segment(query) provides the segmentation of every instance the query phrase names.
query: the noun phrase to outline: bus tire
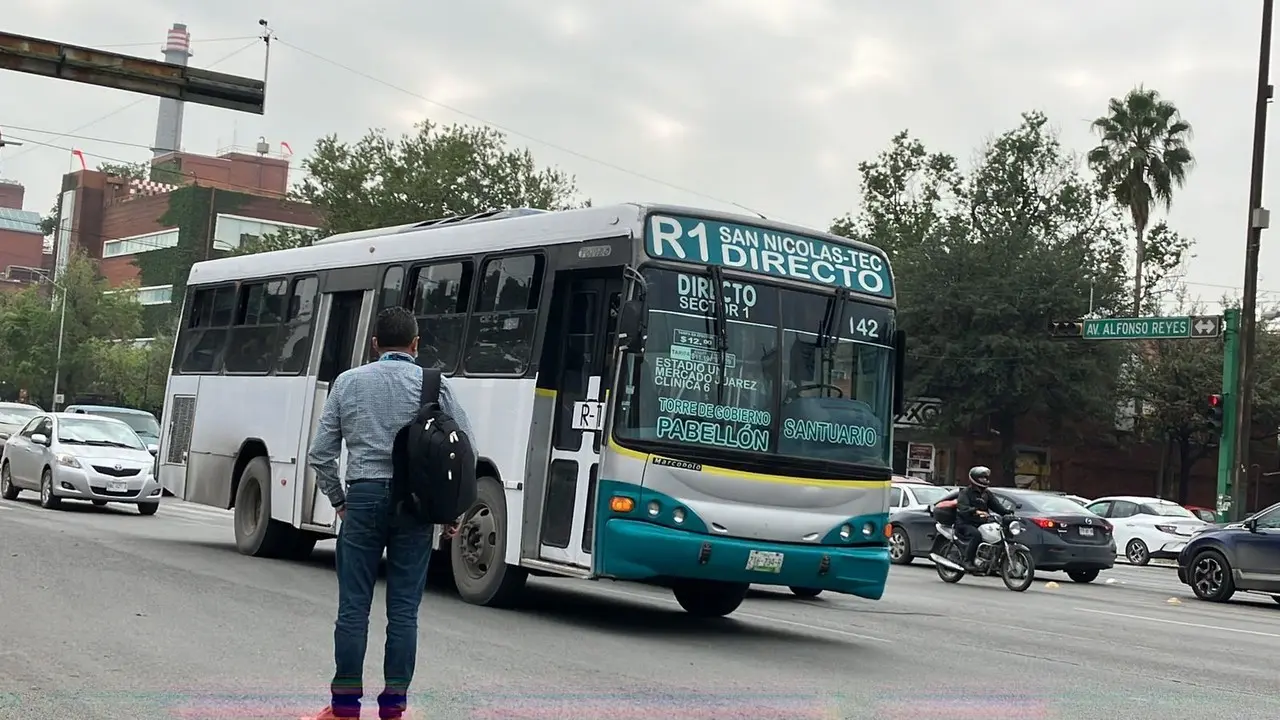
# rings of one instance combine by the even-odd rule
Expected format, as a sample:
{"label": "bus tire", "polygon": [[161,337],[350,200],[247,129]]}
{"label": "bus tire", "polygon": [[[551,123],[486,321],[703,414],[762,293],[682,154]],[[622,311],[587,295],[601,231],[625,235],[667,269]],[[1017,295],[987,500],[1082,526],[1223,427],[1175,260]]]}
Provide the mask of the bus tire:
{"label": "bus tire", "polygon": [[673,590],[676,600],[687,613],[699,617],[723,617],[735,611],[745,599],[749,588],[749,584],[729,583],[712,581],[682,580],[673,584]]}
{"label": "bus tire", "polygon": [[506,564],[505,557],[507,542],[507,515],[502,485],[493,477],[479,477],[477,501],[465,515],[458,534],[450,543],[450,563],[459,595],[468,603],[492,607],[508,607],[514,604],[522,593],[527,580],[527,571],[523,568]]}
{"label": "bus tire", "polygon": [[294,547],[295,529],[287,524],[271,519],[271,499],[270,466],[266,457],[259,456],[250,460],[241,473],[235,500],[233,524],[237,549],[243,554],[255,557],[276,558],[287,556]]}

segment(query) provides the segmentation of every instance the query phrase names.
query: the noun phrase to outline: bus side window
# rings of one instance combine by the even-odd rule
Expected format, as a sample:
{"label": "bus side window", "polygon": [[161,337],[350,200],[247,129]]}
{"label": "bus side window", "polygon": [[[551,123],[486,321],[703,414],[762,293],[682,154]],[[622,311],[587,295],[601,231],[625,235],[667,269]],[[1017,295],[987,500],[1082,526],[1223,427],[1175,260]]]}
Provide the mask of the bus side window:
{"label": "bus side window", "polygon": [[266,374],[271,371],[279,351],[278,344],[281,324],[286,310],[287,284],[283,279],[273,280],[242,285],[239,291],[236,314],[230,334],[229,348],[225,361],[225,372],[240,374]]}
{"label": "bus side window", "polygon": [[312,323],[317,299],[318,281],[315,276],[293,279],[284,325],[284,341],[281,347],[277,375],[297,375],[306,371],[311,349]]}
{"label": "bus side window", "polygon": [[[386,308],[401,305],[402,290],[405,273],[403,266],[390,266],[384,271],[382,283],[370,323],[370,338],[378,315]],[[372,346],[367,337],[363,356],[366,363],[374,360]]]}
{"label": "bus side window", "polygon": [[474,264],[469,261],[454,261],[415,268],[412,302],[412,309],[418,323],[419,337],[418,361],[421,366],[438,369],[449,375],[456,369],[463,341]]}
{"label": "bus side window", "polygon": [[179,345],[181,358],[178,369],[183,374],[204,374],[220,372],[227,343],[228,329],[232,322],[236,301],[236,286],[228,285],[214,288],[204,288],[195,290],[192,301],[192,311],[182,331]]}
{"label": "bus side window", "polygon": [[473,329],[470,335],[470,346],[463,364],[468,374],[523,375],[529,364],[537,319],[537,306],[541,292],[545,260],[541,255],[521,255],[489,259],[485,264],[475,310],[472,316]]}

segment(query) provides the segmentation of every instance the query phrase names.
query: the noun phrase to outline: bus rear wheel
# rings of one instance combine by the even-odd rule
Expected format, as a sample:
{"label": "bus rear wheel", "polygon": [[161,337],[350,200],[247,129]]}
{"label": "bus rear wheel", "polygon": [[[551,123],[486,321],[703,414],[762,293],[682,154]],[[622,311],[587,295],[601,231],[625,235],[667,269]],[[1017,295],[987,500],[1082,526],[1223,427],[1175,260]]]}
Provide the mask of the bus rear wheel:
{"label": "bus rear wheel", "polygon": [[673,590],[676,600],[687,613],[699,617],[721,617],[729,615],[737,609],[745,599],[749,588],[749,584],[730,583],[711,581],[683,580],[673,584]]}
{"label": "bus rear wheel", "polygon": [[233,527],[237,549],[243,554],[255,557],[274,558],[295,556],[297,531],[292,527],[271,517],[271,498],[270,467],[266,457],[252,458],[241,473],[235,499]]}
{"label": "bus rear wheel", "polygon": [[500,483],[492,477],[479,477],[477,499],[470,510],[464,516],[457,535],[448,543],[454,580],[460,596],[468,603],[493,607],[508,607],[516,603],[527,581],[527,571],[523,568],[506,564],[505,557],[507,542],[507,516],[504,493]]}

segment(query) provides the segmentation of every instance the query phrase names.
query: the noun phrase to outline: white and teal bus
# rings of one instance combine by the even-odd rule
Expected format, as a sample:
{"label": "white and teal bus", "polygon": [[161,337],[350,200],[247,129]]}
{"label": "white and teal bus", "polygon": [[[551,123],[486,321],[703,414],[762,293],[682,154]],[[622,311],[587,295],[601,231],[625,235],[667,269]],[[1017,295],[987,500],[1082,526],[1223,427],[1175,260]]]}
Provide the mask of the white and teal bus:
{"label": "white and teal bus", "polygon": [[305,248],[197,262],[190,274],[165,402],[159,471],[164,487],[187,501],[234,510],[234,540],[245,555],[306,556],[318,540],[336,535],[337,521],[304,458],[330,384],[340,372],[369,360],[370,321],[385,306],[405,305],[419,318],[419,363],[450,375],[476,429],[481,481],[478,499],[453,541],[437,538],[437,569],[446,565],[465,600],[489,606],[513,603],[530,575],[651,582],[669,586],[686,611],[721,616],[738,608],[751,584],[783,586],[807,596],[826,590],[879,599],[885,586],[893,418],[900,401],[903,334],[895,329],[894,279],[884,253],[870,245],[777,222],[680,207],[626,204],[558,212],[510,210],[334,236]]}

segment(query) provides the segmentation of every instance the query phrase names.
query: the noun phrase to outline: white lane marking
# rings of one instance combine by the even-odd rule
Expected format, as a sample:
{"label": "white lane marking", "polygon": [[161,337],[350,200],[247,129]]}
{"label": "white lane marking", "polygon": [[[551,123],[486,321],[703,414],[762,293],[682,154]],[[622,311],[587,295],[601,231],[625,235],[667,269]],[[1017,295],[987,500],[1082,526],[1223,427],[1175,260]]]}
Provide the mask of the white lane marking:
{"label": "white lane marking", "polygon": [[1121,613],[1077,607],[1075,611],[1151,622],[1204,629],[1232,632],[1257,636],[1280,639],[1280,634],[1205,624],[1157,618],[1146,616]]}
{"label": "white lane marking", "polygon": [[[832,628],[792,621],[774,617],[739,611],[732,613],[731,617],[744,617],[759,621],[786,625],[823,633],[835,634],[856,639],[887,643],[893,643],[893,640]],[[668,605],[680,606],[674,599],[601,587],[595,587],[598,591],[608,594],[635,599],[659,602]]]}

